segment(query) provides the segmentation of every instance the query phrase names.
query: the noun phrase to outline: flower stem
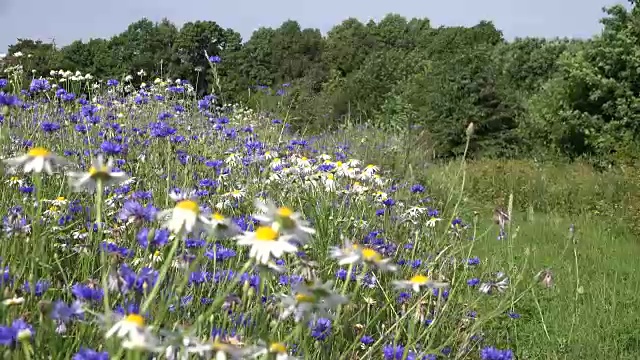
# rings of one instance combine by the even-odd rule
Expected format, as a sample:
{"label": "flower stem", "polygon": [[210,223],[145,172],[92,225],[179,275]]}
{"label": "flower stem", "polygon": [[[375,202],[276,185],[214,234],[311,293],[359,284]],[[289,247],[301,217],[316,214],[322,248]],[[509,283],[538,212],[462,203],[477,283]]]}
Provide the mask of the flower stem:
{"label": "flower stem", "polygon": [[160,273],[154,286],[151,292],[148,296],[140,309],[140,313],[144,313],[148,308],[157,294],[164,279],[173,260],[173,258],[182,238],[183,230],[181,230],[175,238],[169,253],[160,271]]}

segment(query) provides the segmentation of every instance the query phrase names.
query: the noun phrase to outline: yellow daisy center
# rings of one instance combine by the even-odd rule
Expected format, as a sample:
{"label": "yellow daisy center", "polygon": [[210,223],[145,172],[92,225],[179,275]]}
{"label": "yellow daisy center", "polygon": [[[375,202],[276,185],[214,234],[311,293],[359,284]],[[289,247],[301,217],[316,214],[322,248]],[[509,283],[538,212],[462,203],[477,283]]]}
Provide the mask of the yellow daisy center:
{"label": "yellow daisy center", "polygon": [[92,178],[107,178],[110,176],[108,167],[107,166],[103,166],[99,168],[97,168],[93,166],[91,166],[88,171],[88,172]]}
{"label": "yellow daisy center", "polygon": [[296,294],[295,297],[296,302],[301,303],[311,303],[315,302],[315,298],[313,295],[307,294]]}
{"label": "yellow daisy center", "polygon": [[336,161],[336,166],[339,167],[340,167],[344,164],[340,161],[338,161],[337,163]]}
{"label": "yellow daisy center", "polygon": [[376,250],[369,248],[365,248],[363,249],[362,250],[362,255],[364,259],[364,260],[369,261],[376,262],[381,260],[381,256]]}
{"label": "yellow daisy center", "polygon": [[153,255],[155,257],[159,257],[161,254],[159,250],[156,250]]}
{"label": "yellow daisy center", "polygon": [[61,196],[60,196],[55,199],[58,201],[64,201],[66,200],[65,197]]}
{"label": "yellow daisy center", "polygon": [[222,353],[230,352],[232,349],[231,345],[228,344],[220,341],[219,338],[216,337],[213,342],[213,349],[218,352],[224,352]]}
{"label": "yellow daisy center", "polygon": [[328,174],[327,177],[328,180],[334,180],[334,175],[332,174]]}
{"label": "yellow daisy center", "polygon": [[281,354],[286,353],[286,346],[282,343],[272,343],[269,348],[269,352],[272,353],[276,353]]}
{"label": "yellow daisy center", "polygon": [[137,314],[128,314],[124,319],[124,321],[137,325],[139,327],[143,327],[145,322],[143,317],[141,315]]}
{"label": "yellow daisy center", "polygon": [[430,279],[426,276],[422,275],[415,275],[409,279],[410,284],[411,283],[420,285],[421,284],[426,284],[429,280]]}
{"label": "yellow daisy center", "polygon": [[278,234],[272,227],[266,226],[259,226],[255,232],[255,236],[256,240],[265,241],[274,241],[278,238]]}
{"label": "yellow daisy center", "polygon": [[283,218],[288,218],[292,216],[293,215],[293,211],[289,208],[287,207],[279,207],[277,211],[277,215]]}
{"label": "yellow daisy center", "polygon": [[176,204],[176,208],[178,209],[185,210],[189,211],[195,214],[199,214],[199,207],[198,203],[192,200],[181,200]]}
{"label": "yellow daisy center", "polygon": [[15,182],[19,181],[19,178],[16,176],[12,176],[10,179],[10,181]]}
{"label": "yellow daisy center", "polygon": [[30,149],[27,154],[32,157],[45,157],[51,154],[50,153],[47,149],[46,149],[42,147],[35,147],[31,149]]}
{"label": "yellow daisy center", "polygon": [[217,221],[224,221],[224,216],[217,212],[216,211],[213,215],[213,219]]}

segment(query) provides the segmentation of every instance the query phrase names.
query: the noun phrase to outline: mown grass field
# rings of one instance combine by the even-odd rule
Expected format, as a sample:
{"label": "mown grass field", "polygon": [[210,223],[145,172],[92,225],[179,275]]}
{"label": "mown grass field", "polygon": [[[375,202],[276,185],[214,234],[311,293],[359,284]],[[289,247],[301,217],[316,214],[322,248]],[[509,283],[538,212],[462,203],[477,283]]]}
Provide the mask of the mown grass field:
{"label": "mown grass field", "polygon": [[[194,99],[188,85],[163,82],[126,94],[126,84],[108,83],[88,101],[69,95],[87,84],[53,80],[32,85],[30,95],[11,98],[5,93],[2,152],[5,163],[0,205],[5,215],[0,255],[3,268],[0,343],[4,358],[27,359],[186,358],[423,359],[446,358],[493,359],[634,359],[640,352],[637,305],[639,278],[635,272],[640,251],[635,227],[639,179],[628,172],[597,173],[585,166],[460,160],[447,164],[431,163],[418,137],[405,137],[364,129],[349,129],[320,137],[293,135],[285,121],[237,107],[217,108],[213,98]],[[69,162],[51,174],[29,172],[7,160],[27,153],[29,165],[51,151]],[[492,216],[497,205],[511,214],[502,239]],[[255,199],[272,200],[280,208],[260,221]],[[90,166],[98,154],[114,160],[111,167]],[[306,242],[300,228],[306,218],[315,231]],[[250,247],[262,254],[265,249],[285,249],[266,253],[270,264],[263,264]],[[551,277],[546,284],[536,276],[546,269]],[[73,191],[78,185],[95,185],[94,190]],[[190,221],[200,222],[204,233],[191,228]],[[84,174],[83,183],[72,172]],[[423,285],[417,292],[410,285]]]}

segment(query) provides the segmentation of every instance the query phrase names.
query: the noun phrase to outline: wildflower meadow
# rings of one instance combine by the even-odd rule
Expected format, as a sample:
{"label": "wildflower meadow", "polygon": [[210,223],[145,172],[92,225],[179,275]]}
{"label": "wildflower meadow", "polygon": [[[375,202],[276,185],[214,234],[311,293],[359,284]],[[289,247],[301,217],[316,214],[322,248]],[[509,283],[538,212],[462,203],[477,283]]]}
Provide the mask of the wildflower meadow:
{"label": "wildflower meadow", "polygon": [[[545,341],[555,341],[554,326],[561,326],[566,348],[593,334],[597,340],[586,350],[596,358],[606,323],[598,315],[617,313],[584,298],[591,290],[615,289],[623,279],[609,279],[603,287],[599,277],[580,277],[584,254],[579,256],[582,226],[598,238],[593,221],[525,221],[514,209],[513,193],[493,212],[473,210],[468,199],[468,165],[464,155],[444,169],[423,164],[424,170],[395,159],[398,144],[380,143],[365,127],[307,137],[293,130],[285,117],[223,102],[214,94],[200,97],[188,81],[153,77],[138,85],[125,79],[95,79],[89,74],[55,71],[46,77],[35,78],[23,89],[21,67],[14,67],[0,81],[1,130],[3,167],[0,207],[3,213],[1,252],[0,352],[5,359],[468,359],[498,360],[563,357],[561,352],[545,350]],[[537,249],[562,261],[557,271]],[[476,130],[471,122],[466,131],[467,147]],[[553,300],[558,292],[571,300]],[[438,174],[452,174],[437,184]],[[617,349],[616,359],[630,353]]]}

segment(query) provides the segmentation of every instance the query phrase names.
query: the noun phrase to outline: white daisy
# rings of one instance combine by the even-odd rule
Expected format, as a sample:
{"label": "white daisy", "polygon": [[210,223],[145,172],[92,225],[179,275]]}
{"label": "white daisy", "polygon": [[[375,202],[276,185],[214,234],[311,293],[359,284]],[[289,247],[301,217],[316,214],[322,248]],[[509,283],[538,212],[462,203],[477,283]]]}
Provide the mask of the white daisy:
{"label": "white daisy", "polygon": [[16,176],[12,176],[10,179],[5,181],[5,183],[11,186],[22,187],[24,184],[24,180]]}
{"label": "white daisy", "polygon": [[255,232],[247,232],[239,236],[237,243],[240,245],[246,245],[251,246],[250,253],[249,255],[257,260],[260,264],[267,264],[272,256],[275,258],[279,258],[285,253],[295,252],[298,248],[288,241],[286,236],[282,237],[279,233],[270,226],[259,226]]}
{"label": "white daisy", "polygon": [[114,336],[123,340],[122,345],[124,348],[133,349],[154,350],[158,348],[158,340],[153,336],[145,325],[144,319],[141,315],[135,314],[130,314],[123,317],[112,326],[105,334],[105,338],[108,339]]}
{"label": "white daisy", "polygon": [[23,172],[27,173],[31,172],[40,173],[44,170],[47,174],[52,175],[54,167],[66,165],[69,163],[62,158],[52,153],[44,147],[34,147],[25,154],[21,156],[16,157],[3,160],[9,167],[9,172],[15,172],[19,167],[23,167]]}
{"label": "white daisy", "polygon": [[75,191],[87,190],[87,191],[92,192],[96,190],[98,180],[100,180],[105,188],[111,186],[120,184],[130,178],[123,172],[112,172],[113,159],[109,159],[105,165],[102,155],[98,155],[96,159],[92,160],[91,166],[87,172],[68,172],[69,182]]}
{"label": "white daisy", "polygon": [[362,171],[360,175],[361,180],[362,179],[371,179],[379,170],[380,169],[376,166],[371,164],[368,164]]}
{"label": "white daisy", "polygon": [[179,233],[183,230],[187,233],[198,233],[202,231],[211,231],[211,223],[201,214],[199,204],[192,198],[184,198],[171,194],[172,198],[177,202],[173,209],[164,210],[158,213],[157,218],[164,221],[163,226],[175,234]]}
{"label": "white daisy", "polygon": [[412,289],[416,292],[420,292],[422,287],[431,288],[443,288],[448,286],[448,283],[440,282],[436,282],[432,280],[427,276],[418,274],[414,276],[407,280],[394,281],[393,283],[397,289]]}
{"label": "white daisy", "polygon": [[374,266],[383,271],[396,271],[398,267],[391,263],[392,259],[390,258],[383,258],[381,254],[373,248],[360,246],[356,244],[352,245],[347,241],[344,247],[342,248],[333,247],[330,254],[333,258],[338,259],[340,265],[365,264],[372,266]]}
{"label": "white daisy", "polygon": [[212,214],[210,222],[211,222],[213,232],[215,237],[222,239],[231,238],[242,233],[242,231],[240,228],[232,219],[225,217],[217,211]]}
{"label": "white daisy", "polygon": [[296,360],[297,358],[290,355],[288,353],[286,345],[282,343],[272,343],[267,346],[263,343],[258,345],[251,353],[250,358],[262,358],[263,356],[274,355],[275,360]]}
{"label": "white daisy", "polygon": [[246,194],[246,190],[239,188],[240,189],[235,189],[226,194],[227,196],[237,200],[243,198]]}
{"label": "white daisy", "polygon": [[323,178],[324,185],[327,192],[332,192],[336,190],[336,184],[334,175],[331,173],[327,173]]}
{"label": "white daisy", "polygon": [[338,306],[347,303],[347,298],[334,292],[332,280],[324,283],[317,279],[312,283],[298,283],[292,287],[293,295],[287,295],[282,298],[281,304],[283,308],[279,318],[283,320],[293,315],[296,322],[319,317],[332,318],[331,310],[335,310]]}
{"label": "white daisy", "polygon": [[252,216],[264,225],[273,225],[275,229],[293,237],[297,241],[303,244],[307,243],[310,239],[311,235],[315,234],[315,229],[308,226],[308,222],[302,219],[302,215],[299,213],[294,211],[287,207],[278,207],[271,201],[263,201],[259,199],[256,199],[255,204],[256,208],[262,213]]}

